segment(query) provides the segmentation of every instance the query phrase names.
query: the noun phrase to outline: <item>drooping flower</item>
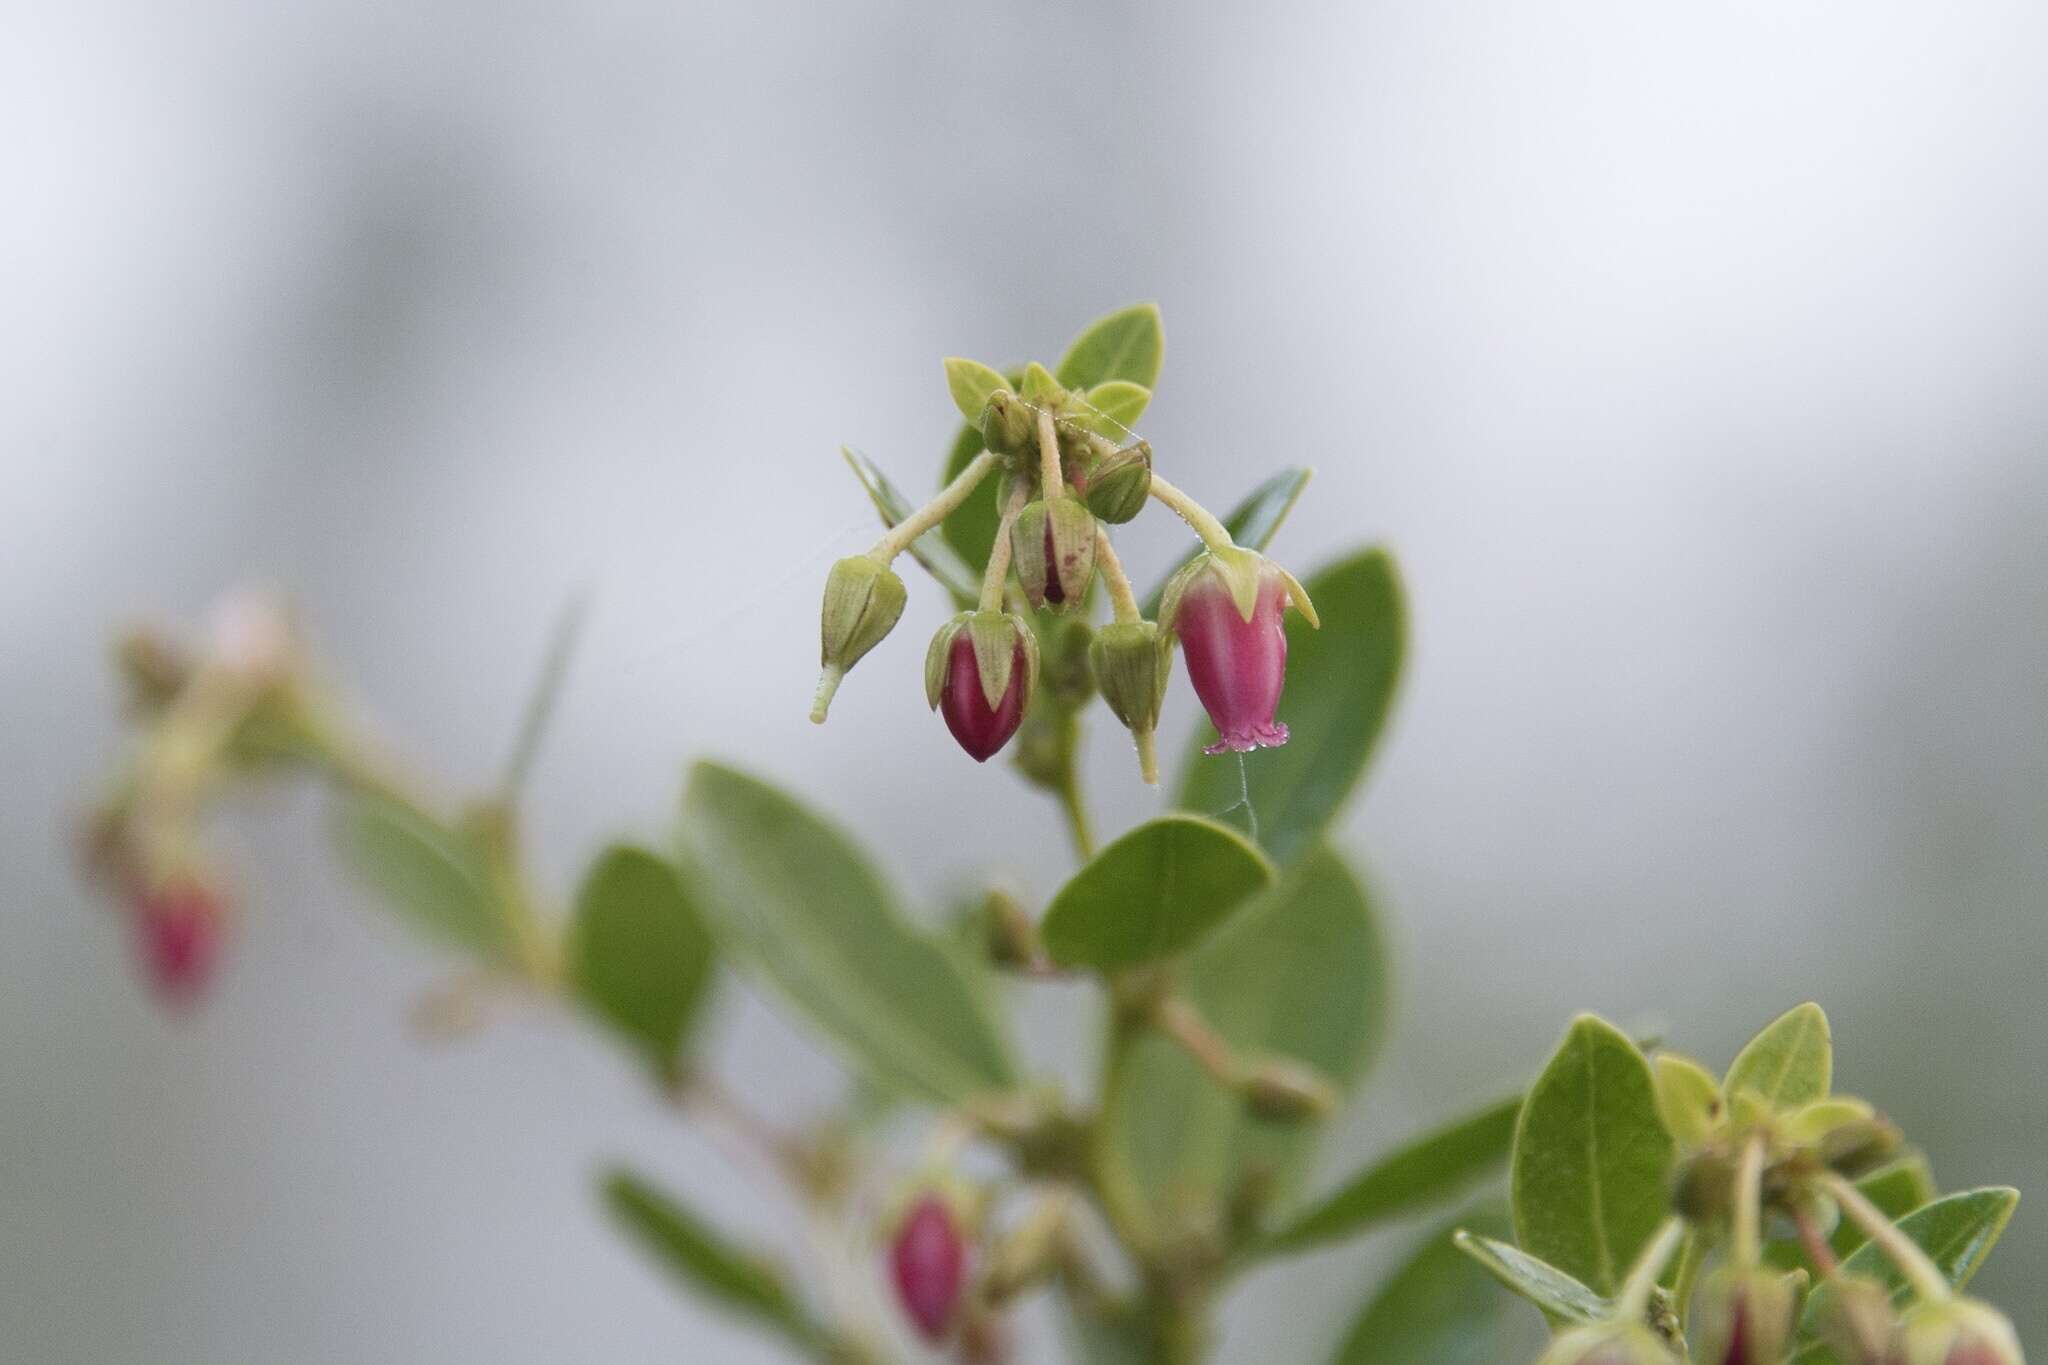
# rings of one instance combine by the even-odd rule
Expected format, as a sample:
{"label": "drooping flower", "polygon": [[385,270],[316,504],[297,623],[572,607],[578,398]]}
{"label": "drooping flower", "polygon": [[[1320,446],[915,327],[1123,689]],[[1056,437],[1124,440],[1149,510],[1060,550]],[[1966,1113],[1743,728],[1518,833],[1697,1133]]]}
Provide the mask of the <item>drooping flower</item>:
{"label": "drooping flower", "polygon": [[946,624],[934,637],[925,662],[928,704],[940,711],[955,740],[978,762],[985,762],[1006,746],[1021,724],[1034,687],[1039,664],[1038,640],[1028,623],[1009,613],[993,611],[962,614]]}
{"label": "drooping flower", "polygon": [[1927,1303],[1909,1313],[1903,1321],[1893,1359],[1901,1365],[2024,1365],[2023,1353],[2011,1324],[2005,1316],[1983,1302],[1964,1298],[1942,1303]]}
{"label": "drooping flower", "polygon": [[1217,754],[1284,745],[1290,734],[1275,716],[1284,686],[1288,646],[1283,623],[1284,611],[1293,604],[1313,626],[1319,623],[1306,592],[1292,575],[1253,551],[1206,551],[1171,579],[1160,612],[1160,627],[1177,639],[1185,651],[1189,676],[1220,737],[1205,752]]}
{"label": "drooping flower", "polygon": [[968,1249],[955,1210],[940,1193],[927,1193],[913,1203],[899,1222],[890,1246],[890,1271],[899,1302],[921,1336],[930,1343],[940,1343],[948,1333],[965,1284]]}
{"label": "drooping flower", "polygon": [[134,906],[134,938],[145,977],[164,1004],[182,1009],[196,1002],[211,982],[220,956],[226,917],[226,903],[221,891],[195,876],[179,876],[139,893]]}

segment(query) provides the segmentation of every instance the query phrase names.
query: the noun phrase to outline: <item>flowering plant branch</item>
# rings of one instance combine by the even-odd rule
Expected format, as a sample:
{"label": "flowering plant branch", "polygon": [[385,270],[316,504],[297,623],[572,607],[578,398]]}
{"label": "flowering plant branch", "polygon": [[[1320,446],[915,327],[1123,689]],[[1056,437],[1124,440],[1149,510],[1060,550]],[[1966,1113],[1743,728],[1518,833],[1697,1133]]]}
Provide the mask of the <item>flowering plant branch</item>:
{"label": "flowering plant branch", "polygon": [[[89,828],[88,861],[130,915],[146,976],[170,1004],[193,1004],[213,977],[232,915],[225,877],[204,850],[204,818],[220,795],[259,774],[301,772],[334,791],[340,849],[382,901],[471,965],[435,1013],[451,1020],[488,988],[557,1002],[611,1034],[657,1090],[777,1185],[814,1233],[813,1272],[799,1279],[630,1171],[605,1178],[606,1206],[679,1282],[778,1337],[794,1358],[853,1365],[940,1351],[967,1363],[1017,1359],[1014,1308],[1041,1292],[1058,1300],[1072,1357],[1101,1364],[1208,1359],[1216,1309],[1244,1271],[1361,1237],[1408,1213],[1464,1200],[1467,1207],[1362,1304],[1331,1358],[1345,1365],[1500,1360],[1514,1294],[1555,1329],[1542,1365],[2014,1365],[2021,1351],[2002,1315],[1961,1293],[2013,1212],[2010,1189],[1938,1195],[1925,1160],[1869,1103],[1833,1094],[1833,1039],[1817,1005],[1797,1008],[1759,1033],[1723,1075],[1583,1015],[1531,1086],[1407,1144],[1326,1190],[1307,1186],[1318,1130],[1357,1094],[1386,1030],[1387,952],[1368,888],[1325,837],[1374,753],[1406,652],[1404,595],[1388,554],[1367,549],[1300,581],[1263,554],[1309,480],[1283,470],[1220,518],[1155,470],[1154,449],[1132,429],[1149,405],[1163,354],[1157,310],[1141,305],[1090,326],[1053,367],[946,362],[947,387],[964,420],[934,498],[915,507],[864,456],[846,455],[885,524],[872,549],[834,564],[825,583],[814,721],[902,618],[910,596],[895,567],[908,554],[954,599],[925,656],[925,696],[961,749],[980,763],[1008,750],[1019,775],[1058,799],[1081,864],[1037,914],[998,887],[937,930],[906,916],[890,884],[841,830],[796,798],[733,767],[702,761],[691,772],[672,842],[607,848],[566,898],[537,881],[524,858],[519,793],[575,631],[566,625],[501,786],[470,801],[450,801],[407,774],[356,728],[284,611],[262,596],[231,598],[195,646],[137,632],[120,652],[141,739]],[[847,1102],[792,1130],[762,1119],[744,1085],[715,1075],[698,1044],[719,976],[730,969],[767,986],[839,1049],[853,1075]],[[1083,795],[1078,740],[1096,698],[1130,735],[1144,782],[1161,782],[1157,735],[1178,656],[1210,721],[1187,745],[1170,808],[1099,847]],[[1011,996],[1046,980],[1093,982],[1103,1011],[1100,1065],[1049,1078],[1021,1070],[1003,1018]],[[1141,596],[1111,537],[1156,501],[1198,539],[1184,564]],[[882,1139],[887,1128],[917,1135],[910,1162]],[[1507,1208],[1483,1191],[1506,1167]]]}

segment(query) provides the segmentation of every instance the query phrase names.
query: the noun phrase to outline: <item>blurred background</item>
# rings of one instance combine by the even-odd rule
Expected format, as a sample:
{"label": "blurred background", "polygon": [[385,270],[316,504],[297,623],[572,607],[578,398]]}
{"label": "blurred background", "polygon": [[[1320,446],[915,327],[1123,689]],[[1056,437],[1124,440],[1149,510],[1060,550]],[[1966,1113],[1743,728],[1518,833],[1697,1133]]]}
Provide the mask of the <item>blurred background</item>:
{"label": "blurred background", "polygon": [[[993,867],[1044,893],[1066,868],[1052,805],[961,756],[921,702],[918,665],[940,594],[916,580],[907,624],[852,678],[826,730],[807,725],[821,574],[874,533],[836,447],[858,444],[907,488],[930,487],[955,421],[938,358],[1050,359],[1088,319],[1141,297],[1163,305],[1168,359],[1146,431],[1178,484],[1222,506],[1288,461],[1321,471],[1275,550],[1302,570],[1364,539],[1395,547],[1414,596],[1414,660],[1387,744],[1343,839],[1373,867],[1400,956],[1397,1036],[1367,1103],[1332,1133],[1324,1173],[1527,1076],[1580,1007],[1670,1034],[1717,1065],[1780,1008],[1813,996],[1835,1017],[1842,1085],[1877,1097],[1930,1149],[1945,1187],[2009,1181],[2030,1193],[1982,1283],[2048,1351],[2048,920],[2048,12],[2033,3],[1061,5],[122,3],[7,4],[0,54],[0,395],[0,756],[0,1334],[23,1363],[769,1361],[756,1339],[682,1301],[605,1226],[589,1187],[599,1161],[629,1156],[729,1222],[787,1241],[790,1219],[652,1101],[612,1051],[561,1019],[516,1012],[470,1043],[424,1047],[407,1014],[448,968],[347,884],[328,859],[318,801],[288,786],[223,826],[249,902],[221,988],[196,1016],[167,1021],[140,991],[119,922],[78,885],[63,835],[123,748],[104,650],[123,620],[196,617],[223,586],[255,578],[293,593],[325,657],[396,742],[454,782],[495,772],[559,604],[582,589],[594,612],[532,794],[543,867],[564,887],[606,836],[664,831],[687,756],[711,751],[796,784],[858,831],[927,905]],[[1319,1359],[1404,1238],[1397,1235],[1253,1279],[1227,1317],[1226,1362]],[[782,1116],[828,1103],[837,1072],[808,1038],[734,991],[720,1022],[719,1066]],[[1095,794],[1112,831],[1151,812],[1118,734],[1095,727]],[[1030,1015],[1042,1056],[1083,1042],[1069,998]],[[1125,555],[1149,580],[1182,545],[1155,515]]]}

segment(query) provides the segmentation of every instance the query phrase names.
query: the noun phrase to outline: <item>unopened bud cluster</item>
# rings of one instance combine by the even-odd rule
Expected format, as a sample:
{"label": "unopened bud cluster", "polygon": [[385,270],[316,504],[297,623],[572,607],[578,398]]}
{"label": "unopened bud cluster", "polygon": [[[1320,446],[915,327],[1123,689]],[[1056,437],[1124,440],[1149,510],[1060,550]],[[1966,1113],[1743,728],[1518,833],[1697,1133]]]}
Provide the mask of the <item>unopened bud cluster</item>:
{"label": "unopened bud cluster", "polygon": [[[928,505],[900,517],[872,551],[840,561],[828,575],[822,612],[821,675],[812,719],[823,722],[843,677],[885,638],[902,614],[907,594],[890,566],[899,555],[992,481],[1002,521],[975,607],[942,625],[927,651],[926,696],[964,751],[983,762],[1005,748],[1033,714],[1033,704],[1070,716],[1098,690],[1113,714],[1134,735],[1146,781],[1157,781],[1154,740],[1176,649],[1185,647],[1191,680],[1219,735],[1212,754],[1285,744],[1289,730],[1277,717],[1288,655],[1282,616],[1291,605],[1317,623],[1302,584],[1254,550],[1238,546],[1222,523],[1155,473],[1153,450],[1105,409],[1105,402],[1135,421],[1150,391],[1125,382],[1071,390],[1036,363],[1013,378],[972,361],[951,360],[946,367],[951,393],[986,450]],[[1155,620],[1145,620],[1110,543],[1107,528],[1129,523],[1154,499],[1168,505],[1200,535],[1204,549],[1170,581]],[[1088,647],[1085,622],[1098,581],[1105,587],[1114,618]],[[1057,780],[1061,759],[1028,746],[1018,761],[1043,781]],[[1040,690],[1040,667],[1069,662],[1093,676],[1060,676]],[[1060,613],[1080,617],[1056,650],[1048,647]],[[1047,727],[1033,744],[1063,744],[1058,727]]]}

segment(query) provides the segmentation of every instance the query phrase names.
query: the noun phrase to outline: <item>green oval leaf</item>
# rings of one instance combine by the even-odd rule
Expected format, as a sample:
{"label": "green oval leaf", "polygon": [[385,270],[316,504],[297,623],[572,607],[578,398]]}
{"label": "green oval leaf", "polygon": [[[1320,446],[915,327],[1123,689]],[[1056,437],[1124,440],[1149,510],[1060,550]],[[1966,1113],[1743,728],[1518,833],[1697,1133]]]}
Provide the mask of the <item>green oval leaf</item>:
{"label": "green oval leaf", "polygon": [[[1258,487],[1223,519],[1234,542],[1241,546],[1261,550],[1269,546],[1311,479],[1314,471],[1301,467],[1290,467],[1280,471]],[[1170,572],[1153,589],[1143,603],[1142,616],[1157,620]],[[1198,545],[1174,567],[1176,573],[1203,551]]]}
{"label": "green oval leaf", "polygon": [[622,1227],[680,1283],[714,1303],[771,1328],[810,1355],[827,1343],[827,1336],[785,1286],[783,1276],[764,1258],[738,1251],[703,1220],[631,1172],[616,1169],[606,1175],[601,1188],[607,1208]]}
{"label": "green oval leaf", "polygon": [[[970,568],[937,527],[918,537],[909,548],[910,555],[964,607],[973,605],[979,597],[979,573]],[[862,484],[886,528],[893,528],[916,510],[871,459],[851,447],[842,447],[842,456]],[[975,449],[968,454],[969,462],[980,449],[978,440]]]}
{"label": "green oval leaf", "polygon": [[1069,389],[1089,389],[1112,380],[1126,381],[1154,389],[1163,359],[1163,333],[1157,304],[1145,303],[1127,307],[1095,321],[1077,337],[1059,363],[1055,373],[1060,384]]}
{"label": "green oval leaf", "polygon": [[944,1104],[1011,1086],[1015,1074],[995,1023],[950,951],[903,920],[890,891],[853,843],[835,827],[767,783],[707,761],[694,766],[685,795],[686,837],[696,856],[685,863],[686,880],[718,939],[737,961],[771,983],[883,1084]]}
{"label": "green oval leaf", "polygon": [[1612,1309],[1609,1301],[1569,1274],[1503,1241],[1462,1229],[1453,1237],[1457,1249],[1477,1262],[1503,1286],[1541,1310],[1551,1321],[1568,1325],[1583,1325],[1604,1319]]}
{"label": "green oval leaf", "polygon": [[[1491,1365],[1532,1358],[1542,1342],[1542,1332],[1532,1318],[1509,1311],[1512,1305],[1454,1242],[1454,1228],[1447,1227],[1432,1235],[1384,1285],[1354,1325],[1334,1357],[1334,1365]],[[1484,1232],[1505,1232],[1506,1215],[1489,1211],[1472,1216],[1468,1224]]]}
{"label": "green oval leaf", "polygon": [[[1896,1221],[1896,1227],[1924,1250],[1952,1286],[1962,1290],[1977,1273],[2002,1235],[2019,1202],[2019,1191],[2006,1187],[1989,1187],[1945,1196]],[[1872,1277],[1892,1287],[1894,1303],[1902,1305],[1912,1296],[1903,1276],[1875,1244],[1866,1243],[1843,1263],[1844,1274]],[[1824,1283],[1809,1300],[1801,1322],[1804,1330],[1813,1331],[1831,1288]],[[1797,1365],[1818,1365],[1835,1359],[1824,1345],[1806,1347],[1796,1358]]]}
{"label": "green oval leaf", "polygon": [[1756,1094],[1777,1112],[1786,1113],[1829,1095],[1832,1081],[1832,1045],[1829,1021],[1820,1006],[1809,1001],[1780,1016],[1746,1045],[1730,1067],[1722,1090],[1731,1097],[1746,1091]]}
{"label": "green oval leaf", "polygon": [[575,904],[569,939],[571,974],[579,997],[639,1053],[663,1081],[679,1075],[684,1040],[706,997],[714,959],[710,935],[671,863],[643,849],[621,845],[607,850],[587,874]]}
{"label": "green oval leaf", "polygon": [[1044,945],[1057,965],[1109,971],[1170,956],[1191,944],[1273,880],[1273,869],[1262,854],[1236,833],[1210,820],[1173,814],[1140,825],[1104,849],[1055,895],[1040,929]]}
{"label": "green oval leaf", "polygon": [[393,910],[430,938],[498,960],[509,956],[511,945],[506,919],[491,889],[487,856],[479,841],[465,832],[445,827],[398,803],[372,794],[349,798],[338,810],[334,830],[344,857]]}
{"label": "green oval leaf", "polygon": [[[1240,1054],[1274,1054],[1306,1064],[1348,1095],[1377,1054],[1385,1029],[1387,964],[1380,928],[1364,887],[1337,855],[1318,846],[1273,889],[1234,916],[1190,953],[1179,975],[1183,992]],[[1261,1121],[1172,1043],[1148,1033],[1134,1039],[1122,1056],[1112,1058],[1099,1156],[1111,1197],[1138,1225],[1155,1227],[1185,1211],[1213,1217],[1248,1175],[1269,1179],[1274,1199],[1286,1200],[1313,1148],[1318,1126]]]}
{"label": "green oval leaf", "polygon": [[1706,1144],[1723,1117],[1724,1105],[1720,1084],[1704,1067],[1687,1057],[1669,1052],[1659,1054],[1654,1061],[1654,1075],[1660,1118],[1680,1146],[1689,1150]]}
{"label": "green oval leaf", "polygon": [[1511,1147],[1523,1103],[1520,1096],[1497,1103],[1420,1138],[1374,1162],[1289,1225],[1267,1245],[1274,1251],[1297,1251],[1353,1237],[1381,1223],[1450,1198],[1503,1163]]}
{"label": "green oval leaf", "polygon": [[1009,387],[1003,375],[991,367],[966,358],[952,357],[943,361],[949,391],[964,419],[971,425],[979,426],[992,394]]}
{"label": "green oval leaf", "polygon": [[1283,866],[1308,847],[1335,816],[1363,774],[1391,708],[1405,652],[1406,622],[1402,589],[1390,554],[1375,548],[1323,569],[1307,585],[1324,621],[1321,631],[1310,628],[1299,613],[1289,613],[1286,625],[1289,654],[1288,678],[1278,715],[1293,731],[1288,745],[1249,756],[1242,765],[1233,758],[1204,756],[1200,750],[1216,736],[1206,721],[1193,747],[1176,805],[1214,816],[1246,804],[1256,819],[1259,843]]}
{"label": "green oval leaf", "polygon": [[1512,1158],[1513,1209],[1518,1242],[1524,1251],[1558,1267],[1604,1296],[1615,1294],[1629,1267],[1666,1217],[1674,1146],[1658,1115],[1652,1071],[1633,1040],[1593,1015],[1580,1015],[1527,1097],[1516,1134]]}
{"label": "green oval leaf", "polygon": [[1133,426],[1141,417],[1152,397],[1151,390],[1142,385],[1123,380],[1113,380],[1090,388],[1083,396],[1090,410],[1086,415],[1086,424],[1099,434],[1113,441],[1121,443],[1134,436]]}

